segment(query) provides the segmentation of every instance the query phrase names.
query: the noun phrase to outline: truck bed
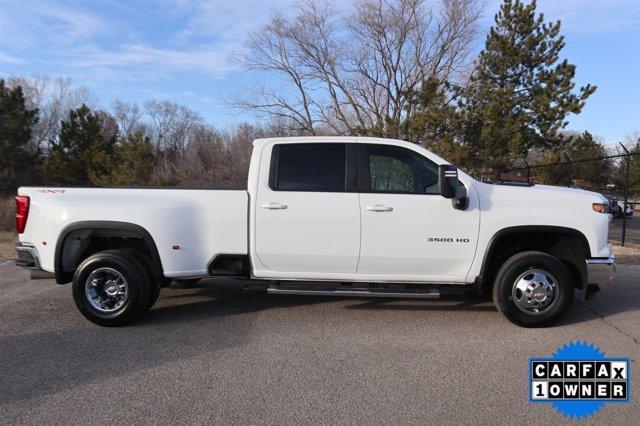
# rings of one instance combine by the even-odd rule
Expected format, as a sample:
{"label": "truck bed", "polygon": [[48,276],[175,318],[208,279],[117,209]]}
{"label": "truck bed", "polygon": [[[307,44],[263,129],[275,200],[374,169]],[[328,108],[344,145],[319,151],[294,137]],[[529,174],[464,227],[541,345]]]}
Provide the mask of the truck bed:
{"label": "truck bed", "polygon": [[40,256],[41,268],[54,273],[55,247],[64,228],[83,221],[100,222],[121,222],[137,225],[147,230],[156,244],[165,276],[174,278],[203,276],[207,274],[207,265],[218,254],[248,254],[248,193],[242,190],[145,189],[21,187],[17,194],[30,197],[29,219],[24,233],[19,238],[21,243],[36,247]]}

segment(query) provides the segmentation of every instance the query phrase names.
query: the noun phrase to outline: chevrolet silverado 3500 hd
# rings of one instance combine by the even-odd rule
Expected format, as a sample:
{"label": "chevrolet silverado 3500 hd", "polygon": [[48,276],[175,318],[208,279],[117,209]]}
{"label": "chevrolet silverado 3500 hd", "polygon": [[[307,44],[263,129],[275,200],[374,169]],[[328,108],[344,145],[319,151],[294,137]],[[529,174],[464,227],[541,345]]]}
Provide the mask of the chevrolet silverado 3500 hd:
{"label": "chevrolet silverado 3500 hd", "polygon": [[511,321],[522,326],[541,326],[555,323],[570,309],[576,289],[588,298],[612,280],[615,264],[608,238],[609,207],[603,195],[587,191],[549,186],[513,186],[481,183],[420,146],[405,141],[355,137],[304,137],[255,140],[246,191],[222,190],[21,187],[16,198],[16,225],[19,236],[17,265],[34,269],[34,274],[52,273],[59,284],[73,282],[73,297],[80,312],[92,322],[106,326],[124,325],[139,317],[153,305],[161,288],[174,279],[195,279],[214,276],[232,276],[261,280],[268,293],[421,298],[433,298],[451,289],[466,289],[480,293],[491,290],[496,307]]}

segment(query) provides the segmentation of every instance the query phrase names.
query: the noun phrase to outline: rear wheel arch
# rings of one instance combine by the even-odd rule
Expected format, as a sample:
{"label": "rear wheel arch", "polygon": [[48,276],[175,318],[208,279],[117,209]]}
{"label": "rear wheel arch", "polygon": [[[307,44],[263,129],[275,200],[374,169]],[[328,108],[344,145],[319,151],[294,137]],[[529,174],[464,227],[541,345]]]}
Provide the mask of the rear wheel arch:
{"label": "rear wheel arch", "polygon": [[586,284],[586,260],[590,255],[590,247],[586,236],[581,232],[573,228],[554,226],[532,225],[534,226],[517,226],[505,228],[495,233],[492,237],[484,254],[480,275],[480,279],[486,284],[491,286],[498,271],[504,262],[512,255],[522,251],[537,250],[552,255],[562,261],[569,270],[575,283],[575,287],[584,291]]}
{"label": "rear wheel arch", "polygon": [[76,236],[84,240],[89,240],[88,245],[93,237],[101,237],[127,239],[132,239],[131,246],[147,253],[153,267],[153,273],[158,280],[164,279],[162,264],[157,247],[150,233],[143,227],[134,223],[114,221],[80,221],[68,225],[61,231],[56,244],[54,258],[55,276],[57,284],[64,284],[70,282],[73,278],[75,267],[86,256],[88,247],[78,247],[72,250],[70,237]]}

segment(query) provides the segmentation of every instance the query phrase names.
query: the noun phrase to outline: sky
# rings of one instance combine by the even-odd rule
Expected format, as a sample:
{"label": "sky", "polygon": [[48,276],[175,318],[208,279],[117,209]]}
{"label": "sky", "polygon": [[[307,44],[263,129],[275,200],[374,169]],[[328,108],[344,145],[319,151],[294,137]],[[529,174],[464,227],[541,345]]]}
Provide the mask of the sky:
{"label": "sky", "polygon": [[[277,0],[0,0],[0,78],[15,75],[45,74],[52,77],[69,76],[76,85],[88,87],[100,107],[108,108],[114,100],[141,103],[148,99],[162,99],[184,104],[197,111],[211,124],[221,127],[252,119],[248,115],[232,109],[225,100],[255,84],[255,77],[244,72],[235,60],[248,32],[265,23],[275,9],[291,10],[292,1]],[[538,9],[549,20],[560,20],[567,44],[561,55],[577,66],[576,81],[578,86],[590,83],[599,87],[579,116],[570,116],[569,130],[587,130],[609,143],[626,139],[640,130],[640,0],[538,0]],[[476,47],[481,48],[500,1],[487,0]]]}

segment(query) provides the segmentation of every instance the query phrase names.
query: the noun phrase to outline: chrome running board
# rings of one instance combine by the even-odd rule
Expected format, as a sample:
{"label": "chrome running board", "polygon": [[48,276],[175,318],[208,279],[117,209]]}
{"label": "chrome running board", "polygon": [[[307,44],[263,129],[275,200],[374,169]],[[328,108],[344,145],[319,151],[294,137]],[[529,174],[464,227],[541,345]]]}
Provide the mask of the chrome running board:
{"label": "chrome running board", "polygon": [[268,294],[302,295],[319,296],[357,297],[399,298],[424,299],[436,299],[440,297],[440,292],[436,290],[424,291],[388,291],[380,290],[376,291],[355,289],[351,290],[322,290],[304,289],[282,288],[275,288],[271,287],[266,289]]}

